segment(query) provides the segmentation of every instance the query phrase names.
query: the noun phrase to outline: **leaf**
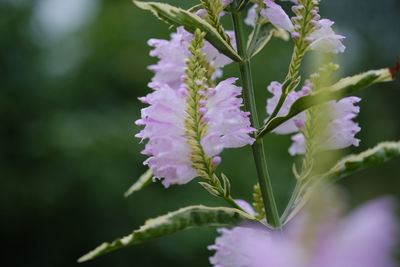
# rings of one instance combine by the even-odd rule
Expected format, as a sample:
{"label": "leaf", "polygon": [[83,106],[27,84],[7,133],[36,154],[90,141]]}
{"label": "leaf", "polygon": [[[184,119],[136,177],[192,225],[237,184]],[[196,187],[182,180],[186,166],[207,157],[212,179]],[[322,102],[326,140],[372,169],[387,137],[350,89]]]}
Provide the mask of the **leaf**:
{"label": "leaf", "polygon": [[304,206],[308,201],[313,193],[321,183],[329,182],[333,182],[357,172],[370,167],[382,164],[390,160],[400,156],[400,141],[395,142],[383,142],[377,145],[373,148],[360,153],[356,155],[350,155],[337,162],[328,172],[312,177],[309,182],[303,184],[299,183],[296,195],[296,199],[290,209],[287,216],[283,216],[282,220],[284,224],[290,221]]}
{"label": "leaf", "polygon": [[400,156],[400,141],[396,142],[383,142],[377,145],[373,148],[356,155],[350,155],[346,157],[341,160],[324,175],[323,178],[336,181],[337,180],[343,178],[366,168],[382,164],[392,159]]}
{"label": "leaf", "polygon": [[217,30],[204,20],[188,11],[163,3],[153,2],[149,2],[133,1],[138,7],[142,9],[151,11],[155,16],[164,21],[170,24],[178,26],[182,26],[188,31],[192,33],[197,29],[200,29],[201,31],[206,33],[205,39],[211,43],[215,48],[228,57],[235,61],[241,61],[240,57],[230,44],[225,41],[223,37],[219,34]]}
{"label": "leaf", "polygon": [[90,252],[79,258],[77,262],[84,262],[117,249],[136,244],[179,231],[197,227],[226,227],[246,221],[259,223],[253,217],[239,210],[230,208],[220,207],[208,207],[200,205],[195,206],[189,206],[156,218],[147,220],[143,226],[124,237],[117,239],[111,243],[105,242]]}
{"label": "leaf", "polygon": [[128,197],[130,195],[134,192],[138,191],[142,189],[148,185],[152,182],[153,174],[151,170],[150,169],[148,170],[140,176],[138,180],[124,193],[124,197]]}
{"label": "leaf", "polygon": [[393,79],[389,68],[384,68],[386,69],[373,70],[353,76],[341,79],[335,84],[329,87],[322,89],[300,98],[293,103],[288,113],[284,116],[276,117],[267,122],[259,132],[258,136],[262,136],[269,132],[270,132],[288,120],[305,110],[315,105],[330,101],[331,100],[335,100],[376,83],[383,82],[392,81]]}
{"label": "leaf", "polygon": [[254,56],[261,51],[264,46],[269,42],[273,35],[275,31],[275,29],[272,25],[271,23],[257,23],[252,33],[250,34],[247,47],[247,52],[250,57]]}
{"label": "leaf", "polygon": [[239,11],[243,10],[246,6],[248,4],[249,0],[241,0],[239,4],[237,6],[236,10]]}

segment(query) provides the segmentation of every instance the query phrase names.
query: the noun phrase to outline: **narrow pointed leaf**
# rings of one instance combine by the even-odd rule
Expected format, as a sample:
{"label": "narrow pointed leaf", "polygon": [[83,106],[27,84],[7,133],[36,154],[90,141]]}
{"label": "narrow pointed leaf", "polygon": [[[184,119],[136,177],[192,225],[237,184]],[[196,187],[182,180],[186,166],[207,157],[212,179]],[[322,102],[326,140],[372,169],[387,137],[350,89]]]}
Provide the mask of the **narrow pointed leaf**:
{"label": "narrow pointed leaf", "polygon": [[273,118],[260,130],[258,135],[261,136],[273,130],[288,120],[305,110],[315,105],[327,102],[331,100],[335,100],[376,83],[383,82],[392,81],[393,78],[389,68],[384,68],[386,69],[373,70],[350,77],[344,78],[332,86],[322,89],[300,98],[293,103],[289,111],[286,115]]}
{"label": "narrow pointed leaf", "polygon": [[246,6],[248,4],[249,0],[241,0],[237,7],[237,11],[239,11],[243,10]]}
{"label": "narrow pointed leaf", "polygon": [[228,57],[235,61],[239,61],[242,59],[240,57],[230,44],[226,42],[222,36],[218,33],[216,29],[212,27],[209,23],[189,11],[163,3],[153,2],[149,2],[133,1],[138,7],[142,9],[151,11],[155,16],[167,23],[173,25],[178,26],[182,26],[188,31],[193,33],[197,28],[206,33],[205,39],[213,45],[217,49],[222,53]]}
{"label": "narrow pointed leaf", "polygon": [[228,227],[243,222],[248,221],[259,223],[253,217],[237,209],[222,207],[208,207],[200,205],[196,206],[189,206],[156,218],[147,220],[143,226],[124,237],[117,239],[111,243],[105,242],[90,252],[78,259],[78,262],[84,262],[117,249],[136,244],[169,234],[183,230],[198,227]]}
{"label": "narrow pointed leaf", "polygon": [[315,189],[322,183],[329,182],[333,182],[357,172],[365,169],[371,167],[382,164],[390,160],[400,156],[400,141],[395,142],[383,142],[370,149],[355,155],[349,155],[341,160],[326,173],[314,177],[307,183],[303,184],[293,205],[290,212],[286,218],[282,218],[284,224],[290,221],[302,208],[307,203]]}
{"label": "narrow pointed leaf", "polygon": [[377,145],[373,148],[367,150],[359,154],[355,155],[350,155],[346,157],[341,160],[323,176],[325,179],[336,180],[340,179],[367,168],[370,167],[382,164],[392,159],[400,156],[400,141],[396,142],[383,142]]}
{"label": "narrow pointed leaf", "polygon": [[275,30],[271,23],[267,23],[263,24],[259,23],[257,23],[252,33],[250,34],[247,47],[247,52],[250,57],[254,56],[261,51],[264,46],[269,42],[273,35]]}
{"label": "narrow pointed leaf", "polygon": [[258,22],[249,37],[247,45],[247,52],[250,57],[253,57],[261,51],[268,43],[271,39],[273,37],[279,38],[288,41],[289,37],[288,33],[284,30],[275,27],[270,23],[264,23]]}
{"label": "narrow pointed leaf", "polygon": [[151,170],[149,169],[139,177],[139,178],[124,194],[125,197],[127,197],[133,193],[142,189],[148,185],[152,182],[153,174]]}

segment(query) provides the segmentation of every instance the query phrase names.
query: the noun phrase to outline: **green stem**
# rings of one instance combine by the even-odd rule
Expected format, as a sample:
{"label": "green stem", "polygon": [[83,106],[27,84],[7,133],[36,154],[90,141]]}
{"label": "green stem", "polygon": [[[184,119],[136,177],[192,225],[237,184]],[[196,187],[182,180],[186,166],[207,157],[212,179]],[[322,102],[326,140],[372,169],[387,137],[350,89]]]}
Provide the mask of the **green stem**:
{"label": "green stem", "polygon": [[234,201],[231,196],[227,196],[229,197],[224,197],[224,198],[227,202],[228,203],[234,208],[238,209],[246,213],[248,213]]}
{"label": "green stem", "polygon": [[[240,17],[240,13],[233,11],[232,16],[237,46],[237,50],[242,59],[239,64],[244,95],[244,99],[246,110],[250,111],[250,118],[252,126],[257,129],[259,128],[259,123],[257,115],[256,103],[253,88],[250,64],[246,49],[246,43],[243,31],[243,25]],[[259,182],[262,195],[268,223],[277,228],[281,228],[281,225],[273,193],[266,162],[266,158],[264,153],[263,140],[258,137],[252,146],[253,155],[256,167]],[[234,6],[231,10],[235,10]]]}

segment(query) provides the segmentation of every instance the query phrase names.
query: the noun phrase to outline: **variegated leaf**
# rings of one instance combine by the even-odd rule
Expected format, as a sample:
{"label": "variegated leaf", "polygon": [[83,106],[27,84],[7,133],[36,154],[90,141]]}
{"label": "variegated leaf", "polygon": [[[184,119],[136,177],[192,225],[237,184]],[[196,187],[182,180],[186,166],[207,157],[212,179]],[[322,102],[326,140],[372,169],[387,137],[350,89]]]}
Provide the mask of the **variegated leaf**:
{"label": "variegated leaf", "polygon": [[77,262],[84,262],[117,249],[136,244],[169,234],[190,228],[201,227],[228,227],[243,222],[248,222],[259,223],[255,218],[237,209],[222,207],[208,207],[200,205],[196,206],[189,206],[156,218],[147,220],[143,226],[124,237],[117,239],[111,243],[105,242],[90,252],[79,258]]}
{"label": "variegated leaf", "polygon": [[383,142],[377,145],[373,148],[367,150],[359,154],[354,155],[350,155],[346,157],[341,160],[332,168],[325,174],[323,178],[331,180],[336,180],[340,179],[367,168],[370,167],[382,164],[392,159],[400,156],[400,141],[396,142]]}
{"label": "variegated leaf", "polygon": [[127,197],[133,193],[142,189],[148,185],[152,182],[153,174],[151,170],[149,169],[139,177],[139,178],[124,194],[125,197]]}
{"label": "variegated leaf", "polygon": [[228,57],[235,61],[241,61],[240,57],[230,44],[226,42],[222,36],[218,32],[215,28],[214,28],[207,22],[196,15],[186,10],[163,3],[155,2],[149,2],[133,1],[138,7],[142,9],[151,11],[155,16],[164,21],[172,25],[178,26],[182,26],[188,31],[192,33],[197,29],[200,29],[201,31],[206,33],[205,39],[213,45],[217,49],[222,53]]}
{"label": "variegated leaf", "polygon": [[315,105],[323,103],[331,100],[335,100],[376,83],[390,81],[394,80],[390,68],[384,68],[386,69],[373,70],[353,76],[341,79],[335,84],[327,88],[323,88],[317,91],[296,100],[292,105],[289,111],[286,115],[273,118],[260,130],[258,135],[261,136],[273,130],[288,120],[305,110]]}

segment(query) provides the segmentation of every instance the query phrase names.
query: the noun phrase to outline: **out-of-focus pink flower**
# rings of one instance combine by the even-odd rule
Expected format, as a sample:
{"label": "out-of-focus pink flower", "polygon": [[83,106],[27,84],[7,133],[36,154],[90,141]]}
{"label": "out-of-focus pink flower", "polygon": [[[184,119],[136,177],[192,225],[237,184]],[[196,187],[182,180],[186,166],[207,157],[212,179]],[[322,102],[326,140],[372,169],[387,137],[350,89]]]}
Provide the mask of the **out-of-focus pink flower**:
{"label": "out-of-focus pink flower", "polygon": [[232,0],[220,0],[222,5],[226,6],[232,3],[234,1]]}
{"label": "out-of-focus pink flower", "polygon": [[[144,103],[150,105],[142,110],[141,118],[135,122],[145,128],[135,136],[142,139],[149,139],[142,153],[150,156],[145,162],[151,169],[155,178],[163,179],[163,185],[167,187],[172,184],[185,184],[197,176],[197,172],[192,167],[191,156],[191,148],[187,140],[185,124],[188,93],[184,87],[177,90],[172,88],[166,83],[153,83],[149,85],[155,91],[140,99]],[[236,78],[231,78],[221,82],[214,88],[210,88],[204,93],[207,100],[201,102],[199,111],[207,125],[207,134],[202,138],[201,143],[204,151],[210,158],[220,154],[224,148],[230,148],[241,147],[254,142],[253,138],[248,135],[256,129],[250,127],[249,113],[240,110],[243,100],[239,97],[242,89],[234,85]]]}
{"label": "out-of-focus pink flower", "polygon": [[219,229],[220,236],[216,238],[215,244],[208,248],[217,252],[210,259],[211,264],[220,267],[332,267],[344,266],[359,267],[392,267],[396,266],[392,253],[396,245],[398,226],[393,211],[393,202],[387,198],[382,198],[365,204],[344,218],[338,217],[338,212],[333,212],[327,207],[327,214],[316,217],[324,219],[315,222],[314,217],[306,213],[301,213],[285,226],[282,232],[273,232],[262,226],[248,225],[239,226],[232,229]]}
{"label": "out-of-focus pink flower", "polygon": [[253,6],[249,8],[247,15],[247,16],[244,21],[245,23],[246,24],[250,26],[255,27],[255,22],[257,17],[257,13],[256,9],[258,5],[256,4],[253,5]]}

